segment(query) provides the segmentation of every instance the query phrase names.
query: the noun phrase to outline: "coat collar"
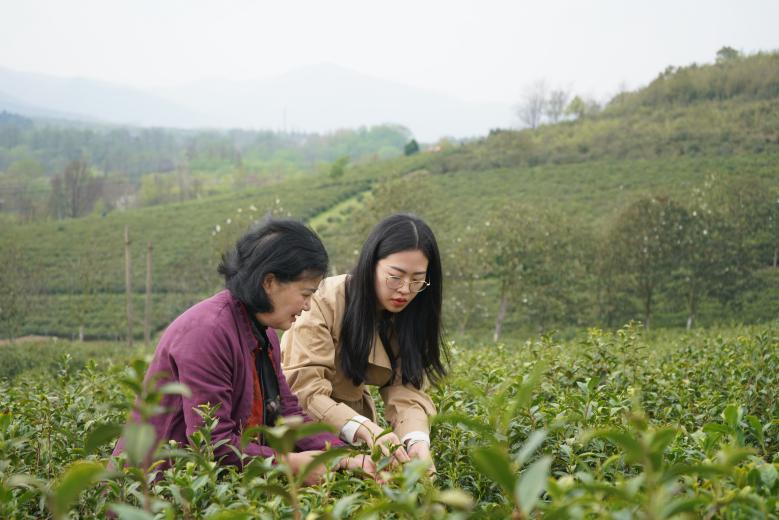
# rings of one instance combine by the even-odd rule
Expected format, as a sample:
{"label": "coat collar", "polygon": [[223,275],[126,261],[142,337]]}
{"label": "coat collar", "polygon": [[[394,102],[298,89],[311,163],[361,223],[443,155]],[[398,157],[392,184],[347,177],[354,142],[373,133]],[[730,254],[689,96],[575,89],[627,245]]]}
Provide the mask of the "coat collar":
{"label": "coat collar", "polygon": [[[253,351],[257,344],[257,340],[254,335],[248,310],[244,304],[238,300],[226,289],[228,299],[235,315],[236,315],[241,342],[249,351]],[[266,333],[269,341],[269,345],[271,352],[279,349],[278,341],[278,337],[272,328],[266,326]]]}
{"label": "coat collar", "polygon": [[373,344],[368,361],[372,364],[384,368],[391,371],[392,369],[390,360],[377,332],[374,336]]}

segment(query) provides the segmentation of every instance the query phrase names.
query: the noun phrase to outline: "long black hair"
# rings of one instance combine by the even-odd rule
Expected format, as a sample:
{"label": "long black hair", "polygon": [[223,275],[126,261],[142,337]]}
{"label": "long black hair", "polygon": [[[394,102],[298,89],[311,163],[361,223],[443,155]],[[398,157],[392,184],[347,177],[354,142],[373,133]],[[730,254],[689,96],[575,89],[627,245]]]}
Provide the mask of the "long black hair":
{"label": "long black hair", "polygon": [[310,229],[300,222],[284,219],[267,219],[266,221],[252,228],[238,240],[234,248],[222,255],[222,260],[217,271],[224,276],[225,286],[235,298],[246,305],[251,314],[273,312],[273,306],[263,286],[263,282],[268,274],[273,274],[279,282],[286,283],[309,277],[322,277],[328,270],[328,255],[319,237]]}
{"label": "long black hair", "polygon": [[[343,319],[341,337],[341,367],[356,386],[365,381],[365,372],[377,330],[394,368],[395,358],[387,341],[393,332],[399,343],[403,383],[421,388],[425,375],[433,383],[447,373],[442,358],[447,356],[443,343],[441,312],[442,300],[442,270],[438,247],[433,232],[423,220],[411,214],[394,214],[381,221],[371,232],[363,245],[357,263],[348,279],[346,290],[346,308]],[[428,260],[427,280],[431,284],[413,299],[404,310],[394,315],[385,311],[377,315],[377,297],[375,289],[376,264],[382,259],[395,252],[420,250]]]}

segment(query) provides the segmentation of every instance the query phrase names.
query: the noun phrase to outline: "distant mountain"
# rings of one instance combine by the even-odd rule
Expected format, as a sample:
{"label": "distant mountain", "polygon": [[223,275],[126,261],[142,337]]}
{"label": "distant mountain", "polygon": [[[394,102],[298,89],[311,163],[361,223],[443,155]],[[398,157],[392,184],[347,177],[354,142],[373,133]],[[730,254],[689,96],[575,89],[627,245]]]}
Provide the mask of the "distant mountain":
{"label": "distant mountain", "polygon": [[8,110],[30,116],[59,117],[78,119],[91,119],[106,122],[145,126],[193,127],[215,125],[217,121],[211,120],[195,111],[178,105],[153,93],[100,81],[80,78],[61,78],[42,74],[22,72],[0,67],[0,92],[4,93],[0,102],[6,101]]}
{"label": "distant mountain", "polygon": [[43,108],[29,104],[5,93],[0,91],[0,112],[6,112],[18,114],[22,114],[28,117],[51,119],[71,119],[90,120],[90,117],[80,114],[76,114]]}
{"label": "distant mountain", "polygon": [[[505,128],[511,124],[511,107],[505,104],[467,102],[433,91],[375,78],[336,65],[317,65],[300,68],[268,80],[248,82],[209,80],[178,87],[142,90],[89,79],[67,79],[0,68],[0,108],[31,116],[42,116],[42,112],[51,112],[49,116],[94,119],[106,122],[144,126],[241,128],[320,132],[390,123],[406,126],[422,141],[434,141],[443,136],[466,137],[485,135],[492,128]],[[8,101],[3,105],[5,95]]]}
{"label": "distant mountain", "polygon": [[304,67],[268,80],[251,82],[202,81],[182,88],[168,89],[159,93],[189,107],[198,107],[208,114],[219,114],[222,124],[227,126],[264,128],[322,132],[339,128],[388,123],[400,124],[410,129],[419,140],[433,141],[443,136],[466,137],[485,135],[492,128],[505,128],[511,124],[511,106],[497,103],[475,103],[467,102],[436,92],[367,76],[336,65],[324,64]]}

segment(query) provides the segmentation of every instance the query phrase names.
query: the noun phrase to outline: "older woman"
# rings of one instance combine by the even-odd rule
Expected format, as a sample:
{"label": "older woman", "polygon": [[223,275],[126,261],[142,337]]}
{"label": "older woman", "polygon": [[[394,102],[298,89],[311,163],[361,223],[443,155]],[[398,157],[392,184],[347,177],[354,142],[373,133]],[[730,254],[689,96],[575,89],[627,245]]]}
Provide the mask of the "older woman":
{"label": "older woman", "polygon": [[[146,381],[163,374],[159,384],[174,381],[188,385],[191,396],[166,395],[161,405],[170,412],[151,418],[158,441],[174,440],[184,444],[203,423],[196,408],[204,404],[219,405],[215,413],[218,423],[212,435],[217,459],[222,463],[241,466],[240,437],[245,428],[257,425],[272,425],[279,416],[299,416],[310,422],[289,387],[280,367],[279,341],[274,329],[287,330],[302,312],[309,309],[310,301],[327,269],[328,256],[319,238],[303,224],[289,220],[270,220],[241,237],[233,250],[224,256],[218,270],[224,276],[226,289],[190,308],[172,322],[162,336],[146,375]],[[299,452],[288,454],[286,461],[294,471],[303,467],[327,445],[336,446],[344,444],[330,433],[303,438],[296,447]],[[275,457],[276,453],[258,438],[244,447],[243,453],[251,457]],[[344,459],[341,468],[360,468],[373,472],[370,461],[364,457]],[[121,439],[114,454],[121,453],[123,446]],[[321,474],[320,470],[308,481],[315,481]]]}

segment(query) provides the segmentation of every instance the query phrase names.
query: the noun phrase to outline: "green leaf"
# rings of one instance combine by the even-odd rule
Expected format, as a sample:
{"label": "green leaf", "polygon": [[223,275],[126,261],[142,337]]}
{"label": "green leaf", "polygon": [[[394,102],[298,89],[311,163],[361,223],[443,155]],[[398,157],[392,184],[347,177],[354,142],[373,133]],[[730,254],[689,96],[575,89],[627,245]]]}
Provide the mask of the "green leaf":
{"label": "green leaf", "polygon": [[740,408],[735,405],[731,404],[726,407],[722,414],[722,418],[723,417],[727,425],[731,427],[731,429],[736,429],[742,412]]}
{"label": "green leaf", "polygon": [[536,362],[532,371],[522,383],[514,399],[513,405],[511,408],[511,416],[513,417],[517,415],[521,409],[526,408],[531,404],[533,391],[537,388],[546,368],[542,362]]}
{"label": "green leaf", "polygon": [[604,438],[612,442],[624,451],[626,456],[626,461],[631,462],[636,462],[641,461],[644,455],[644,451],[639,441],[630,435],[630,433],[618,430],[607,430],[595,432],[594,436]]}
{"label": "green leaf", "polygon": [[458,489],[448,489],[439,493],[435,499],[435,501],[457,510],[470,511],[473,507],[473,499],[469,494],[462,490]]}
{"label": "green leaf", "polygon": [[779,477],[779,472],[773,464],[762,464],[756,469],[758,469],[762,482],[766,485],[767,489],[771,490]]}
{"label": "green leaf", "polygon": [[702,497],[679,497],[672,500],[665,505],[660,512],[660,518],[670,518],[683,513],[691,513],[695,511],[700,507],[706,504],[707,500]]}
{"label": "green leaf", "polygon": [[514,473],[509,463],[509,458],[507,452],[496,446],[488,446],[474,449],[471,456],[477,468],[482,473],[497,483],[504,491],[508,496],[512,496],[516,480]]}
{"label": "green leaf", "polygon": [[11,414],[1,413],[0,414],[0,431],[6,431],[9,429],[11,422]]}
{"label": "green leaf", "polygon": [[729,466],[720,464],[675,464],[667,470],[664,480],[671,480],[683,475],[689,476],[696,475],[703,477],[721,477],[730,475],[731,469]]}
{"label": "green leaf", "polygon": [[755,451],[750,448],[730,447],[726,445],[718,455],[720,458],[722,464],[731,467],[735,466],[750,457]]}
{"label": "green leaf", "polygon": [[534,431],[529,435],[524,444],[514,459],[516,464],[521,468],[525,463],[544,441],[547,434],[544,429]]}
{"label": "green leaf", "polygon": [[97,426],[89,433],[85,442],[85,453],[88,454],[93,453],[100,447],[109,442],[114,441],[118,438],[122,431],[122,426],[117,424],[105,423]]}
{"label": "green leaf", "polygon": [[156,437],[154,427],[146,423],[129,423],[123,428],[124,450],[127,454],[129,462],[135,466],[141,466],[151,453],[155,443]]}
{"label": "green leaf", "polygon": [[264,458],[260,457],[256,457],[251,460],[251,462],[244,467],[243,472],[244,482],[248,484],[250,481],[256,477],[266,474],[274,468]]}
{"label": "green leaf", "polygon": [[348,450],[344,448],[332,448],[313,457],[305,467],[301,469],[296,478],[299,484],[301,484],[309,474],[321,465],[326,465],[334,459],[348,454]]}
{"label": "green leaf", "polygon": [[515,490],[515,499],[525,516],[529,516],[538,501],[540,493],[545,489],[546,482],[550,473],[552,458],[547,455],[534,462],[521,476]]}
{"label": "green leaf", "polygon": [[226,509],[207,516],[205,520],[246,520],[252,517],[252,513],[246,511],[240,510],[232,510]]}
{"label": "green leaf", "polygon": [[54,518],[64,518],[70,506],[78,497],[81,492],[92,485],[104,473],[104,468],[102,464],[94,462],[79,461],[74,463],[65,471],[53,493],[52,511]]}
{"label": "green leaf", "polygon": [[[416,508],[416,504],[405,503],[387,500],[383,500],[365,507],[362,507],[359,511],[356,517],[357,519],[370,518],[376,518],[376,513],[389,513],[391,512],[404,514],[415,518],[419,512]],[[379,515],[379,518],[385,518],[387,515]]]}
{"label": "green leaf", "polygon": [[287,490],[283,486],[272,484],[260,484],[256,488],[269,494],[272,496],[278,496],[285,500],[287,503],[291,503],[291,496]]}
{"label": "green leaf", "polygon": [[707,433],[711,433],[713,432],[725,434],[731,434],[732,430],[725,425],[717,423],[708,423],[703,426],[702,430]]}
{"label": "green leaf", "polygon": [[462,426],[466,429],[478,434],[486,440],[495,439],[495,430],[490,425],[471,416],[460,413],[447,413],[433,416],[432,424],[451,424],[457,426]]}
{"label": "green leaf", "polygon": [[261,427],[257,426],[253,426],[246,428],[242,431],[240,439],[240,446],[241,450],[245,450],[246,446],[252,442],[256,442],[258,440],[258,436],[261,431]]}
{"label": "green leaf", "polygon": [[278,452],[284,454],[294,451],[295,445],[299,440],[309,436],[324,433],[332,433],[336,430],[331,426],[327,424],[314,422],[304,423],[298,416],[284,417],[282,422],[274,427],[261,426],[257,428],[263,432],[266,441],[269,446]]}
{"label": "green leaf", "polygon": [[191,392],[189,388],[186,384],[180,383],[168,383],[159,388],[158,392],[161,394],[165,394],[180,395],[184,397],[191,397]]}
{"label": "green leaf", "polygon": [[342,497],[338,500],[333,507],[331,515],[334,520],[339,520],[342,518],[348,518],[349,512],[354,505],[360,498],[360,494],[356,493]]}
{"label": "green leaf", "polygon": [[40,492],[46,494],[48,491],[45,481],[29,475],[21,474],[14,474],[7,481],[7,486],[14,488],[18,487],[32,489]]}
{"label": "green leaf", "polygon": [[750,415],[746,417],[746,419],[751,428],[753,433],[761,446],[762,447],[765,443],[765,439],[764,435],[763,426],[760,421],[756,416]]}
{"label": "green leaf", "polygon": [[679,432],[674,428],[663,428],[654,432],[650,445],[650,450],[654,453],[661,453],[671,444]]}
{"label": "green leaf", "polygon": [[113,504],[108,508],[121,520],[154,520],[154,515],[143,510],[126,504]]}

